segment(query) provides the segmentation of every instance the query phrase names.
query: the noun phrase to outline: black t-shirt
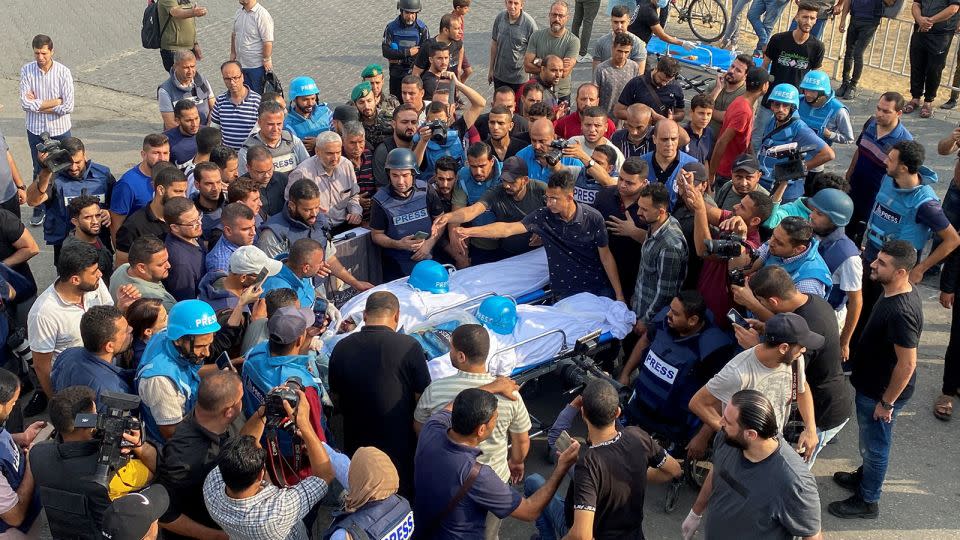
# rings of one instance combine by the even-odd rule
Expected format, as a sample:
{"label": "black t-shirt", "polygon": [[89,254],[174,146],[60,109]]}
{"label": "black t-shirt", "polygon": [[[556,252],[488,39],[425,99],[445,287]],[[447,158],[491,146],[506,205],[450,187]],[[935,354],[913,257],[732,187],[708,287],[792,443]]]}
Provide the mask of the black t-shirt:
{"label": "black t-shirt", "polygon": [[[513,127],[510,133],[511,137],[512,138],[521,133],[525,133],[529,131],[529,123],[527,119],[518,114],[513,114]],[[489,136],[489,128],[488,123],[489,117],[489,113],[484,113],[480,115],[475,123],[475,127],[479,135],[481,140],[486,140]]]}
{"label": "black t-shirt", "polygon": [[[852,350],[853,371],[851,377],[851,382],[858,393],[879,401],[887,387],[897,362],[894,346],[906,348],[918,348],[923,324],[922,302],[916,287],[909,292],[889,297],[881,296],[872,310],[861,334],[860,341]],[[908,384],[896,401],[906,401],[913,393],[916,380],[915,370]]]}
{"label": "black t-shirt", "polygon": [[[522,200],[517,201],[511,196],[507,194],[501,186],[486,191],[480,200],[495,216],[498,222],[519,222],[528,214],[546,205],[545,196],[546,184],[536,180],[529,180],[526,193]],[[530,232],[512,236],[500,240],[500,248],[509,254],[514,255],[529,251],[533,248],[529,245],[531,234]]]}
{"label": "black t-shirt", "polygon": [[764,54],[771,59],[768,72],[773,75],[774,81],[770,83],[768,90],[763,99],[762,105],[767,107],[767,99],[775,86],[784,83],[790,84],[798,88],[804,76],[811,70],[815,70],[821,67],[824,55],[824,46],[822,42],[811,35],[802,45],[795,42],[792,31],[787,31],[776,34],[771,37]]}
{"label": "black t-shirt", "polygon": [[148,235],[152,235],[160,239],[161,241],[165,239],[168,229],[166,223],[155,216],[149,204],[128,216],[121,226],[117,233],[116,244],[117,251],[128,253],[134,240],[142,236]]}
{"label": "black t-shirt", "polygon": [[[620,280],[625,299],[629,300],[632,296],[636,283],[641,255],[641,244],[628,237],[608,234],[609,246],[617,265]],[[603,186],[599,191],[594,202],[594,208],[599,211],[605,222],[612,216],[622,220],[629,214],[636,227],[647,229],[647,225],[638,217],[638,207],[636,202],[625,209],[616,186]]]}
{"label": "black t-shirt", "polygon": [[645,43],[649,43],[652,35],[652,27],[660,24],[659,12],[655,6],[647,0],[638,0],[639,4],[634,12],[634,17],[628,27],[629,31],[638,37]]}
{"label": "black t-shirt", "polygon": [[793,312],[805,319],[811,331],[824,336],[825,340],[823,347],[815,351],[808,351],[804,354],[806,379],[812,393],[817,427],[822,430],[829,430],[839,425],[850,417],[851,399],[849,386],[843,374],[841,365],[839,329],[836,318],[835,311],[826,301],[819,297],[808,295],[808,301]]}
{"label": "black t-shirt", "polygon": [[651,72],[633,78],[626,84],[617,101],[626,107],[636,103],[643,103],[659,114],[666,116],[669,111],[683,111],[685,106],[683,88],[674,80],[660,87],[655,86],[652,77]]}
{"label": "black t-shirt", "polygon": [[637,427],[626,427],[612,440],[586,449],[581,454],[575,466],[573,480],[569,485],[564,507],[566,523],[572,526],[574,510],[588,510],[594,512],[593,537],[598,540],[607,539],[643,539],[642,524],[647,471],[649,467],[659,468],[668,459],[665,450],[645,432]]}
{"label": "black t-shirt", "polygon": [[[422,70],[427,71],[430,65],[429,58],[430,47],[439,41],[435,38],[430,38],[422,44],[414,61],[414,65]],[[449,70],[453,72],[457,72],[460,52],[463,46],[463,41],[451,41],[446,44],[450,53]]]}
{"label": "black t-shirt", "polygon": [[[523,140],[511,135],[510,140],[507,146],[504,156],[496,156],[498,160],[502,162],[509,158],[514,156],[521,150],[528,146],[529,142]],[[493,148],[493,142],[487,137],[483,141]]]}
{"label": "black t-shirt", "polygon": [[340,341],[331,354],[329,365],[329,384],[344,421],[344,450],[350,456],[361,446],[374,446],[388,455],[397,467],[400,478],[400,493],[409,498],[413,489],[413,466],[417,440],[413,427],[413,416],[418,397],[431,382],[423,350],[416,340],[382,326],[364,326],[360,331]]}
{"label": "black t-shirt", "polygon": [[[5,260],[18,250],[13,246],[21,237],[25,231],[25,227],[21,220],[14,214],[8,210],[0,208],[0,261]],[[29,279],[33,282],[34,279],[28,263],[24,262],[13,266],[12,269]]]}
{"label": "black t-shirt", "polygon": [[[445,84],[453,88],[453,83],[449,80],[440,80],[432,71],[426,70],[421,75],[424,91],[424,100],[433,100],[433,95],[438,86]],[[457,94],[454,89],[454,94]]]}

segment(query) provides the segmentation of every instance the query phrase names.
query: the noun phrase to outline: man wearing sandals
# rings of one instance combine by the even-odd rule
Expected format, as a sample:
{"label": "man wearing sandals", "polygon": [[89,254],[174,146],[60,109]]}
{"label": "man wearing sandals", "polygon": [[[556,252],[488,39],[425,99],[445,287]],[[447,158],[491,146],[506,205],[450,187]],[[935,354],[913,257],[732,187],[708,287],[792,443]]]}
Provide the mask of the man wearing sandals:
{"label": "man wearing sandals", "polygon": [[[955,295],[960,286],[960,255],[951,255],[945,260],[940,279],[940,303],[944,308],[952,309],[950,338],[944,358],[944,367],[942,393],[935,401],[933,413],[937,419],[949,421],[953,413],[953,398],[960,395],[960,306],[956,301]],[[960,226],[960,158],[955,163],[953,179],[943,200],[943,212],[955,227]],[[942,155],[956,154],[960,149],[960,127],[957,127],[947,136],[938,142],[938,153]]]}
{"label": "man wearing sandals", "polygon": [[[915,22],[909,50],[910,64],[910,88],[911,100],[903,110],[906,115],[920,107],[920,118],[929,118],[932,113],[932,105],[941,81],[941,76],[946,64],[946,59],[959,19],[960,0],[914,0],[910,10]],[[925,103],[919,105],[922,96]]]}

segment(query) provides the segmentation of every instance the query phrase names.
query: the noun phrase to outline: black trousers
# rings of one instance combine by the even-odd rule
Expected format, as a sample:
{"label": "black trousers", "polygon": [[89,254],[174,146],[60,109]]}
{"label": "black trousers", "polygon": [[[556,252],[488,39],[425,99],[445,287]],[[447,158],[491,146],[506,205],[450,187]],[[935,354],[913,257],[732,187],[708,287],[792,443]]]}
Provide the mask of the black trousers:
{"label": "black trousers", "polygon": [[956,395],[960,389],[960,306],[955,300],[952,310],[952,315],[950,336],[944,359],[944,367],[942,393],[949,395]]}
{"label": "black trousers", "polygon": [[941,78],[946,62],[947,54],[952,41],[953,33],[945,34],[933,34],[914,32],[911,39],[909,54],[910,60],[910,94],[913,99],[923,98],[925,102],[932,102],[936,97]]}
{"label": "black trousers", "polygon": [[846,33],[845,43],[846,47],[843,61],[842,80],[856,85],[861,77],[864,61],[864,54],[871,43],[880,22],[879,20],[865,19],[855,19],[851,21]]}

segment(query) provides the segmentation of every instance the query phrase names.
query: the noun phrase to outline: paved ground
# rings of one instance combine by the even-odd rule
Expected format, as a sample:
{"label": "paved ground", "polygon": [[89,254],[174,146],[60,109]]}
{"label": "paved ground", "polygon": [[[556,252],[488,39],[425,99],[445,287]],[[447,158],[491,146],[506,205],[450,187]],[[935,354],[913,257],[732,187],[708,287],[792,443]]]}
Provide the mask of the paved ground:
{"label": "paved ground", "polygon": [[[140,49],[138,35],[142,2],[107,0],[97,3],[8,0],[0,27],[0,89],[0,130],[6,135],[22,172],[30,168],[16,92],[18,67],[30,59],[29,40],[37,31],[53,35],[59,59],[71,67],[78,81],[75,133],[85,140],[91,157],[111,167],[118,175],[137,161],[141,136],[159,128],[159,116],[151,96],[163,76],[157,52]],[[936,303],[936,282],[929,282],[921,289],[925,302],[926,323],[920,353],[918,390],[900,417],[879,521],[840,521],[824,513],[823,528],[831,539],[946,539],[960,536],[960,473],[955,466],[960,425],[939,423],[930,413],[932,400],[938,395],[943,356],[949,332],[949,313]],[[278,23],[275,63],[283,81],[304,73],[316,77],[324,100],[340,103],[358,79],[360,68],[379,59],[379,39],[383,26],[391,17],[393,1],[378,2],[378,8],[357,10],[351,5],[290,0],[266,3]],[[855,421],[851,421],[837,443],[825,449],[815,467],[823,504],[847,495],[829,479],[834,471],[853,468],[857,454]],[[218,2],[200,22],[200,40],[206,54],[200,70],[212,76],[226,55],[233,2]],[[501,8],[499,2],[477,2],[467,20],[467,51],[478,72],[471,82],[486,95],[490,93],[485,83],[488,34],[493,15]],[[650,488],[644,526],[649,538],[673,538],[696,493],[686,489],[674,515],[662,511],[663,488]],[[920,120],[915,115],[904,122],[932,153],[937,140],[955,126],[956,118]],[[541,418],[550,420],[567,397],[548,384],[530,406]],[[53,281],[52,251],[45,248],[31,265],[43,287]],[[944,177],[937,189],[942,195],[952,171],[953,157],[928,156],[928,163]],[[875,98],[869,95],[850,107],[857,127],[872,113]],[[548,472],[550,467],[542,458],[542,443],[536,441],[527,465],[528,472]],[[510,520],[504,525],[503,538],[527,538],[534,528]],[[423,15],[433,28],[448,2],[428,1]],[[527,0],[527,8],[542,25],[547,11],[547,0]],[[852,149],[839,147],[834,169],[840,172],[848,165]],[[575,82],[586,80],[590,72],[584,67],[576,68]],[[595,28],[595,36],[607,30],[602,14]],[[892,81],[889,89],[904,90]],[[216,76],[214,86],[223,89]]]}

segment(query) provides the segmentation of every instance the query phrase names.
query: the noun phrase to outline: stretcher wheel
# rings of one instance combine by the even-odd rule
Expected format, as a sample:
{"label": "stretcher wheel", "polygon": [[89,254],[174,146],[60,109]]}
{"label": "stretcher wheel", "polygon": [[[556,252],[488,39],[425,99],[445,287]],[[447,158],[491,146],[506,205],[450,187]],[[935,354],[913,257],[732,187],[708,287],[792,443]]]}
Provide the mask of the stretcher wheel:
{"label": "stretcher wheel", "polygon": [[715,42],[723,36],[728,23],[728,14],[721,0],[692,0],[686,14],[688,24],[693,34],[700,40],[707,43]]}
{"label": "stretcher wheel", "polygon": [[685,460],[683,466],[684,471],[682,477],[686,479],[690,486],[699,490],[702,486],[708,474],[712,468],[712,464],[708,459],[708,455],[706,460]]}
{"label": "stretcher wheel", "polygon": [[671,513],[676,507],[679,500],[680,492],[684,483],[682,475],[680,478],[674,480],[668,485],[664,505],[664,509],[665,513]]}

